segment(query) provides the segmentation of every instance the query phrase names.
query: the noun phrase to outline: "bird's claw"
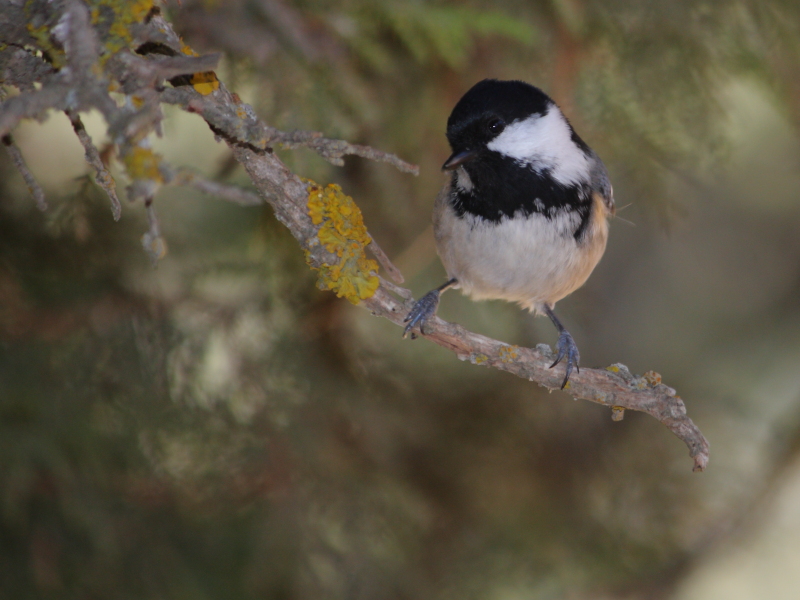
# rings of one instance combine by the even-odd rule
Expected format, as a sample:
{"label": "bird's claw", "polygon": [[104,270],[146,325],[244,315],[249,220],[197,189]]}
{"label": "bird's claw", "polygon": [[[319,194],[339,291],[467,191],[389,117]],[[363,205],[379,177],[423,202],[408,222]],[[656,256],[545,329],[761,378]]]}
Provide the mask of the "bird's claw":
{"label": "bird's claw", "polygon": [[[404,320],[407,324],[404,330],[403,338],[407,337],[413,328],[419,326],[420,333],[424,333],[423,328],[429,318],[434,315],[438,306],[440,294],[439,290],[432,290],[417,301],[414,306]],[[416,336],[412,333],[412,340]]]}
{"label": "bird's claw", "polygon": [[567,359],[565,365],[565,376],[561,388],[563,390],[568,382],[573,366],[579,374],[579,363],[580,357],[578,349],[571,335],[568,331],[564,330],[560,333],[556,348],[557,356],[550,368],[554,367],[565,358]]}

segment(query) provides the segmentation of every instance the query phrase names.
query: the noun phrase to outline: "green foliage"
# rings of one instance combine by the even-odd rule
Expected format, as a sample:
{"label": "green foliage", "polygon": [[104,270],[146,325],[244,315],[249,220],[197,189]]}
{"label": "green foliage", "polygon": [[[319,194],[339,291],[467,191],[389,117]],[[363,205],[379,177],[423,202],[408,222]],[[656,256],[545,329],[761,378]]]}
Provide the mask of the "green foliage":
{"label": "green foliage", "polygon": [[353,21],[358,24],[344,37],[352,46],[361,60],[384,73],[390,61],[386,41],[394,39],[422,66],[441,62],[453,69],[463,69],[473,51],[478,37],[494,37],[498,43],[510,41],[529,46],[534,45],[540,37],[536,27],[498,10],[476,9],[464,6],[445,6],[422,2],[385,3],[379,2],[362,7],[355,14],[359,16]]}

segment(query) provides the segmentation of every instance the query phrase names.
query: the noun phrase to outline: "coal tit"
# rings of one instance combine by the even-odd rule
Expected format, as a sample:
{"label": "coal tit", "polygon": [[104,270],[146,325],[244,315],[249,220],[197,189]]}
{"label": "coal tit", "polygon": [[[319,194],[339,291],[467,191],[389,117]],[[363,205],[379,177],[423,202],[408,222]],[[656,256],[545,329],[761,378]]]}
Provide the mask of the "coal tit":
{"label": "coal tit", "polygon": [[422,333],[425,322],[435,314],[441,292],[453,287],[476,299],[502,299],[519,303],[524,308],[547,315],[558,330],[557,357],[551,368],[566,358],[562,390],[579,361],[578,347],[553,311],[555,303],[580,287],[587,279],[605,251],[608,234],[608,219],[615,211],[612,188],[604,164],[575,131],[552,99],[538,88],[524,82],[487,79],[476,84],[457,103],[448,120],[446,134],[453,153],[442,167],[451,174],[435,201],[433,218],[436,246],[449,280],[420,299],[407,316],[404,336],[417,326]]}

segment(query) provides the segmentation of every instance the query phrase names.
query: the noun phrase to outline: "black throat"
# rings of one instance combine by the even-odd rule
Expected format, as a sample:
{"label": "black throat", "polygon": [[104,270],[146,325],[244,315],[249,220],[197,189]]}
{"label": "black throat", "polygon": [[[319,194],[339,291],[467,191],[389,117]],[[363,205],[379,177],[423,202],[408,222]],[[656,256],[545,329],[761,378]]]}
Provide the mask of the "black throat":
{"label": "black throat", "polygon": [[463,165],[473,185],[467,189],[458,187],[458,174],[453,173],[450,201],[457,215],[461,217],[468,213],[493,223],[499,223],[503,218],[524,217],[536,214],[552,219],[565,212],[577,212],[580,216],[579,224],[574,233],[576,239],[580,238],[588,225],[591,212],[591,190],[588,184],[563,185],[556,181],[546,169],[538,170],[494,151],[486,151],[478,158]]}

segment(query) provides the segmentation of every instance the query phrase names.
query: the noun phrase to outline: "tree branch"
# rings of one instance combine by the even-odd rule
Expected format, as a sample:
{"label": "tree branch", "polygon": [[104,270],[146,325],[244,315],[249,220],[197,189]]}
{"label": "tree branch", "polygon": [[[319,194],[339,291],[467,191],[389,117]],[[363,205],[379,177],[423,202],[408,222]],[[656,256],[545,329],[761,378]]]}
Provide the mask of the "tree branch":
{"label": "tree branch", "polygon": [[189,185],[205,193],[216,196],[243,206],[255,206],[263,204],[264,200],[255,192],[236,186],[225,184],[208,179],[200,175],[189,169],[184,168],[180,168],[175,171],[174,176],[170,183],[176,185]]}
{"label": "tree branch", "polygon": [[388,163],[404,172],[417,175],[420,168],[401,159],[395,155],[366,146],[351,144],[345,141],[325,138],[322,133],[305,131],[284,132],[269,126],[259,119],[251,107],[243,102],[235,95],[228,93],[229,102],[225,103],[216,103],[202,102],[203,96],[186,94],[186,86],[164,89],[161,95],[161,102],[178,105],[188,111],[201,114],[216,134],[237,145],[246,145],[256,150],[270,150],[276,146],[292,149],[306,147],[315,151],[335,166],[343,166],[343,156],[354,155],[376,161]]}
{"label": "tree branch", "polygon": [[371,241],[368,247],[380,264],[389,275],[395,283],[400,284],[404,283],[404,277],[400,271],[391,261],[375,240],[371,237]]}
{"label": "tree branch", "polygon": [[[579,373],[572,374],[564,391],[575,398],[587,400],[612,408],[612,420],[621,421],[625,409],[645,412],[658,420],[686,444],[693,459],[695,471],[704,471],[709,461],[709,443],[698,428],[688,416],[684,402],[673,389],[662,383],[660,374],[651,371],[642,376],[634,376],[623,364],[616,364],[604,369],[582,368]],[[514,346],[471,332],[459,325],[441,320],[437,317],[427,324],[425,338],[456,353],[461,360],[468,360],[474,364],[496,368],[535,382],[551,391],[559,389],[563,380],[562,366],[557,370],[549,368],[556,356],[548,345],[540,344],[534,349]],[[403,328],[403,319],[413,303],[397,301],[380,288],[377,294],[363,303],[375,315],[384,317]]]}
{"label": "tree branch", "polygon": [[46,211],[48,206],[45,195],[43,190],[29,169],[19,149],[12,138],[11,134],[7,134],[0,138],[10,157],[13,163],[22,176],[40,211]]}
{"label": "tree branch", "polygon": [[[39,117],[47,109],[68,110],[71,115],[97,107],[109,123],[109,133],[132,181],[131,196],[144,198],[149,227],[141,242],[155,263],[166,250],[152,200],[160,185],[183,182],[247,206],[265,199],[306,252],[308,263],[315,269],[332,269],[343,259],[333,243],[320,241],[318,234],[325,217],[316,212],[314,221],[309,213],[312,188],[319,196],[319,190],[290,171],[271,150],[278,144],[286,148],[309,147],[334,164],[341,165],[345,155],[355,155],[392,164],[403,172],[418,173],[418,168],[391,154],[339,140],[328,139],[316,132],[282,132],[262,122],[251,108],[214,78],[165,89],[161,81],[169,76],[204,70],[215,64],[218,56],[193,57],[161,15],[153,12],[144,22],[130,26],[131,46],[120,50],[92,29],[86,7],[76,0],[66,0],[62,3],[43,3],[42,10],[60,11],[51,33],[63,48],[65,62],[51,70],[9,48],[0,51],[0,67],[5,67],[22,93],[0,104],[0,133],[7,148],[14,149],[9,131],[23,118]],[[687,415],[683,401],[653,371],[637,378],[621,364],[602,369],[583,369],[571,377],[565,393],[610,407],[614,421],[621,419],[626,409],[644,412],[659,420],[687,445],[696,470],[705,470],[709,457],[709,443]],[[159,128],[161,118],[160,103],[174,104],[202,116],[215,134],[224,139],[249,175],[259,195],[207,180],[184,170],[174,171],[151,151],[145,136]],[[512,373],[552,390],[560,388],[563,365],[555,370],[548,368],[554,357],[549,347],[523,348],[502,343],[436,318],[426,328],[425,338],[457,354],[460,359]],[[413,303],[411,292],[397,285],[403,277],[364,229],[357,207],[337,189],[333,196],[348,212],[337,215],[360,237],[347,241],[347,249],[360,251],[369,246],[396,284],[375,276],[376,263],[364,259],[362,254],[350,255],[350,262],[368,266],[356,286],[361,306],[399,326]],[[0,21],[0,31],[23,45],[35,43],[23,27],[7,28]],[[75,127],[94,169],[103,164],[90,140],[81,137],[82,126]],[[109,94],[109,80],[126,98],[125,104],[119,107]],[[165,51],[160,54],[143,54],[138,51],[148,42]]]}
{"label": "tree branch", "polygon": [[85,158],[88,164],[94,168],[95,172],[95,181],[107,194],[111,202],[112,213],[115,221],[118,221],[121,217],[122,206],[116,192],[116,183],[104,164],[99,152],[85,128],[82,121],[78,115],[67,110],[67,115],[70,119],[74,130],[85,151]]}
{"label": "tree branch", "polygon": [[[688,416],[683,402],[673,389],[663,384],[659,375],[651,372],[639,377],[632,375],[625,365],[613,365],[605,369],[583,369],[573,375],[564,391],[574,397],[602,404],[612,409],[612,418],[619,420],[626,409],[644,412],[659,420],[687,445],[696,471],[705,470],[709,457],[709,444],[701,432]],[[307,184],[294,174],[272,153],[259,151],[234,139],[225,138],[237,160],[243,165],[254,184],[301,245],[309,252],[311,265],[320,265],[331,258],[322,254],[323,249],[316,238],[317,228],[309,218]],[[563,377],[562,367],[550,369],[554,356],[549,346],[539,345],[534,349],[512,346],[469,331],[459,325],[436,318],[426,328],[425,338],[456,353],[459,358],[508,372],[535,382],[550,390],[559,390]],[[413,304],[410,291],[382,281],[376,293],[360,303],[375,315],[385,318],[402,327],[402,320]],[[212,119],[228,112],[239,101],[222,87],[215,94],[201,97],[190,89],[169,90],[170,102],[180,104],[204,116],[213,117],[209,124],[216,131],[219,124]],[[400,300],[392,293],[408,299]]]}
{"label": "tree branch", "polygon": [[148,230],[142,237],[141,241],[145,250],[155,267],[160,259],[167,253],[167,248],[166,243],[160,232],[160,226],[153,202],[153,198],[146,198],[145,203],[148,225]]}

